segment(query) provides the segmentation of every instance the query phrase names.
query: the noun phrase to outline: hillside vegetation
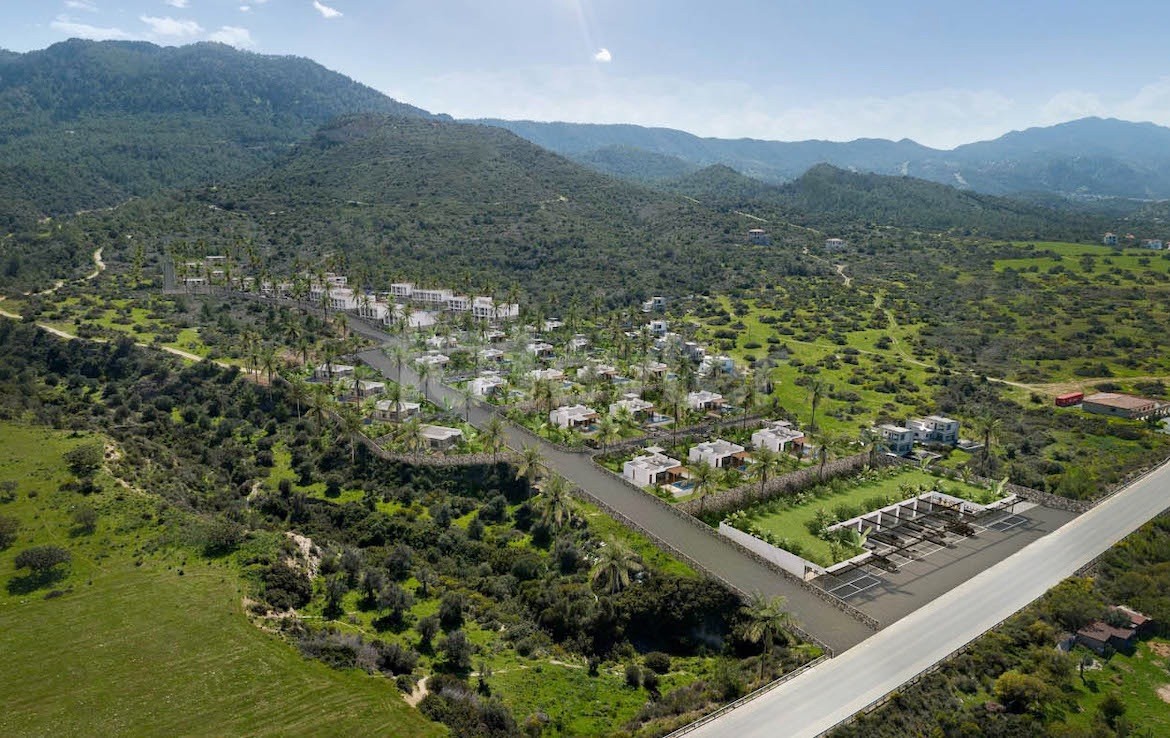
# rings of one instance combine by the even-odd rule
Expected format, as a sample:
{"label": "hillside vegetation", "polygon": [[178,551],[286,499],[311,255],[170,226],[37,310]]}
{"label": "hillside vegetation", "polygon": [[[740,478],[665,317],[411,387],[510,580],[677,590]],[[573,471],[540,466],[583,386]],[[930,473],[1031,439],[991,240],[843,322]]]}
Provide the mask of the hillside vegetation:
{"label": "hillside vegetation", "polygon": [[210,43],[165,48],[142,42],[98,42],[70,40],[43,50],[0,57],[0,212],[5,216],[55,214],[115,205],[129,197],[149,195],[157,190],[237,177],[276,157],[291,144],[309,135],[318,125],[341,113],[367,111],[430,117],[428,112],[396,101],[306,59],[257,55]]}

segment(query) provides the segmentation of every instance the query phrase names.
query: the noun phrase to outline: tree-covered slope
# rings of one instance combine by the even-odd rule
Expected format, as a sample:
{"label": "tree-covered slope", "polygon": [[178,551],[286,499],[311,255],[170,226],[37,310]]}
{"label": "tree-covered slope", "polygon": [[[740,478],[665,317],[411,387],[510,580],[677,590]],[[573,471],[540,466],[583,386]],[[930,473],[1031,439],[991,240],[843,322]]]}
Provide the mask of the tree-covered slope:
{"label": "tree-covered slope", "polygon": [[724,166],[710,167],[665,185],[670,189],[727,210],[740,209],[820,228],[831,228],[868,223],[885,226],[943,231],[960,230],[995,236],[1092,236],[1102,229],[1105,221],[1075,213],[1063,212],[1036,204],[982,194],[914,178],[852,172],[821,163],[791,183],[777,186],[754,180]]}
{"label": "tree-covered slope", "polygon": [[328,124],[266,172],[234,182],[136,202],[107,215],[118,230],[139,234],[150,243],[203,239],[212,248],[227,248],[246,239],[255,245],[265,265],[279,271],[332,252],[353,275],[380,285],[402,276],[455,287],[502,290],[516,283],[527,293],[567,300],[569,294],[602,293],[617,302],[655,292],[670,294],[716,289],[738,278],[754,278],[765,263],[772,270],[800,269],[791,255],[761,253],[743,243],[744,220],[679,197],[598,174],[497,128],[418,119],[362,115],[344,117]]}
{"label": "tree-covered slope", "polygon": [[37,52],[0,55],[0,209],[10,220],[16,215],[54,214],[113,205],[133,196],[144,196],[162,189],[232,178],[269,161],[329,119],[343,113],[371,111],[429,118],[428,112],[406,105],[306,59],[258,55],[208,43],[166,48],[139,42],[97,42],[70,40]]}

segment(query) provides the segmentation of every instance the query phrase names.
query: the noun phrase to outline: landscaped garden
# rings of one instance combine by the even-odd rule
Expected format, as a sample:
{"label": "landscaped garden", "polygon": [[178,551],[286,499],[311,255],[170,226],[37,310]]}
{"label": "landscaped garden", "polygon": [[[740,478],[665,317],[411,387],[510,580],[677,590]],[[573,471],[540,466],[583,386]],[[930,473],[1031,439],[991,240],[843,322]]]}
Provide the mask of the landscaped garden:
{"label": "landscaped garden", "polygon": [[825,530],[831,525],[931,491],[936,491],[982,504],[993,502],[998,497],[995,489],[941,476],[911,466],[894,466],[881,469],[871,469],[853,477],[833,479],[789,497],[779,498],[730,515],[726,520],[732,526],[822,566],[828,566],[861,553],[858,541],[841,541]]}

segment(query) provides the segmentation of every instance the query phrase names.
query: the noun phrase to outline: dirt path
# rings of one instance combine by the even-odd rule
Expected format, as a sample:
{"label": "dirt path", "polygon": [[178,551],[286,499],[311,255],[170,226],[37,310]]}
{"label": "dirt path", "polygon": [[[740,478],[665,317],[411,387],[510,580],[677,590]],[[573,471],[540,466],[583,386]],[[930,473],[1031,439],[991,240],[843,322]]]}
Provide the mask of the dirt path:
{"label": "dirt path", "polygon": [[843,280],[846,287],[851,287],[852,277],[846,275],[845,272],[846,265],[842,264],[836,264],[835,269],[837,273]]}
{"label": "dirt path", "polygon": [[423,677],[415,686],[414,690],[408,695],[403,696],[405,700],[411,707],[416,707],[428,693],[427,686],[427,678]]}

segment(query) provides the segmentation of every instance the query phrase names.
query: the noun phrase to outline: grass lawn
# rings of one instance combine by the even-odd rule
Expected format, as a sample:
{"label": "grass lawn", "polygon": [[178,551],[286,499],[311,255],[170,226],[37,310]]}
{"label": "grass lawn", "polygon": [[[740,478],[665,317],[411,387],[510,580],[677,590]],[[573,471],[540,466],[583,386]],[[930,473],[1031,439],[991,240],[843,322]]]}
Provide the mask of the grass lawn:
{"label": "grass lawn", "polygon": [[1170,696],[1170,640],[1155,639],[1140,644],[1133,656],[1115,654],[1098,670],[1085,671],[1086,684],[1082,685],[1079,680],[1073,680],[1078,692],[1078,702],[1084,708],[1083,712],[1068,715],[1067,723],[1089,729],[1098,711],[1100,704],[1110,692],[1116,692],[1127,707],[1125,716],[1135,730],[1151,735],[1170,735],[1170,697],[1160,697],[1157,690],[1165,689]]}
{"label": "grass lawn", "polygon": [[[15,554],[32,545],[54,544],[67,548],[74,558],[67,575],[50,586],[64,594],[46,600],[48,588],[17,595],[0,589],[0,653],[4,653],[4,678],[0,680],[0,735],[441,735],[442,731],[406,705],[390,681],[354,671],[342,672],[303,658],[290,645],[250,624],[242,610],[243,584],[235,568],[226,562],[207,561],[177,546],[147,554],[162,530],[162,505],[154,498],[122,488],[115,480],[99,475],[103,491],[86,497],[57,488],[70,477],[60,456],[69,448],[93,438],[13,424],[0,424],[0,480],[18,481],[17,500],[0,505],[0,514],[22,521],[17,544],[0,554],[0,580],[11,581]],[[70,532],[69,511],[82,499],[101,513],[97,530],[85,536]]]}
{"label": "grass lawn", "polygon": [[[806,525],[816,518],[819,510],[823,509],[831,513],[841,506],[853,508],[855,512],[868,512],[906,497],[902,489],[903,485],[927,488],[941,481],[941,489],[949,494],[966,499],[979,500],[990,496],[991,492],[984,488],[959,481],[943,480],[919,469],[907,468],[892,476],[882,475],[878,478],[858,484],[852,484],[839,493],[828,493],[821,497],[811,496],[805,501],[796,505],[783,499],[748,509],[746,519],[756,529],[793,542],[801,548],[799,555],[809,560],[826,566],[833,563],[829,544],[811,533]],[[884,500],[881,505],[871,504],[879,499]],[[826,485],[818,489],[829,490]]]}

